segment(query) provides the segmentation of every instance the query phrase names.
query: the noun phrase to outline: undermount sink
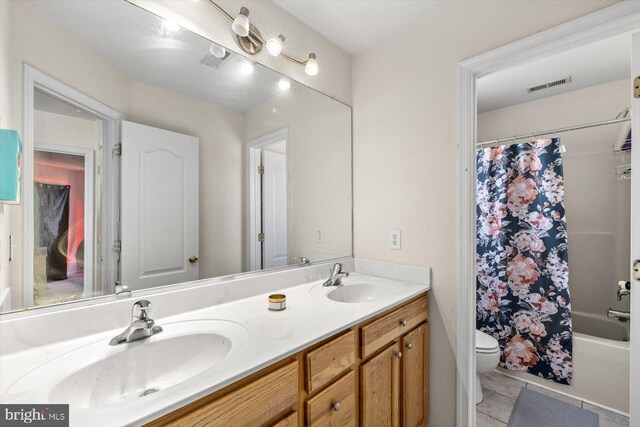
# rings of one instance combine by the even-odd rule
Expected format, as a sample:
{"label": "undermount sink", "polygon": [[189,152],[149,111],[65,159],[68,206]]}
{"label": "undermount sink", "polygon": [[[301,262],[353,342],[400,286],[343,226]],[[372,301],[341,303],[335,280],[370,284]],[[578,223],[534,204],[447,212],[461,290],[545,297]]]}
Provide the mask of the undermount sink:
{"label": "undermount sink", "polygon": [[16,390],[33,387],[41,388],[36,399],[41,402],[70,404],[72,408],[79,409],[111,405],[151,395],[194,378],[208,370],[221,367],[227,359],[247,345],[248,334],[245,328],[237,323],[220,320],[194,320],[161,324],[163,332],[147,339],[110,347],[107,341],[101,340],[65,354],[40,366],[16,382],[11,388]]}
{"label": "undermount sink", "polygon": [[368,303],[392,297],[398,293],[400,287],[384,280],[373,279],[364,281],[355,274],[350,277],[343,280],[343,284],[333,287],[327,287],[317,286],[311,291],[315,293],[323,293],[329,299],[337,302],[346,303]]}

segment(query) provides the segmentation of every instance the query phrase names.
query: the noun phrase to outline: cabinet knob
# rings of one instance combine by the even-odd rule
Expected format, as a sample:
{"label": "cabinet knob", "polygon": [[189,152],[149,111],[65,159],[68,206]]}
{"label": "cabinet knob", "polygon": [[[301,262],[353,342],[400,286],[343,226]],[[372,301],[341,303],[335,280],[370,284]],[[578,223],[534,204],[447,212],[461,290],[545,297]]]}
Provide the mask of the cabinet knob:
{"label": "cabinet knob", "polygon": [[395,354],[398,359],[402,358],[403,355],[402,352],[399,351],[395,353]]}
{"label": "cabinet knob", "polygon": [[341,403],[338,401],[339,402],[334,402],[332,406],[333,406],[334,411],[339,411],[341,407]]}
{"label": "cabinet knob", "polygon": [[193,255],[189,257],[188,261],[192,264],[198,263],[199,259],[197,256]]}
{"label": "cabinet knob", "polygon": [[400,323],[403,326],[407,326],[408,322],[406,321],[408,320],[402,319],[401,318]]}
{"label": "cabinet knob", "polygon": [[411,343],[407,343],[406,346],[406,348],[410,350],[411,349],[413,348],[413,344]]}

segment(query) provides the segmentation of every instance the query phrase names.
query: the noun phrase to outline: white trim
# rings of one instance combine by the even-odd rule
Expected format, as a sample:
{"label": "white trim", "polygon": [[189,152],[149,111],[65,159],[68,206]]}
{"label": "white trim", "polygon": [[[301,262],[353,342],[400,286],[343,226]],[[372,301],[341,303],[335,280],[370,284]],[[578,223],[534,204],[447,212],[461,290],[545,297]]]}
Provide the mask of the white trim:
{"label": "white trim", "polygon": [[[614,5],[464,61],[458,65],[458,177],[459,186],[457,220],[458,253],[457,278],[457,392],[456,425],[462,427],[475,425],[475,406],[472,392],[475,388],[475,220],[476,213],[475,198],[476,107],[476,97],[475,82],[478,77],[578,47],[598,40],[640,29],[640,2],[624,1]],[[637,401],[640,388],[640,352],[638,340],[632,340],[631,349],[632,375],[631,380],[631,392]],[[631,404],[631,426],[640,427],[640,406]],[[635,300],[639,303],[640,292],[636,292]]]}
{"label": "white trim", "polygon": [[[289,186],[290,174],[290,128],[286,127],[254,139],[247,143],[247,153],[248,219],[247,254],[248,270],[252,271],[261,269],[257,265],[261,256],[261,246],[257,244],[257,230],[260,229],[260,218],[257,212],[257,207],[261,202],[260,198],[262,196],[258,190],[259,182],[259,177],[256,172],[258,167],[261,163],[261,159],[258,155],[262,147],[284,139],[285,143],[286,161],[286,166],[287,218],[291,219]],[[288,232],[287,253],[290,258],[290,251],[291,245],[289,241],[292,233]],[[288,226],[289,229],[290,220]]]}
{"label": "white trim", "polygon": [[[37,89],[88,111],[103,120],[102,148],[103,166],[102,172],[103,192],[103,200],[110,202],[102,204],[102,233],[101,252],[103,257],[101,278],[103,283],[114,283],[117,272],[117,259],[112,255],[111,244],[119,232],[119,204],[117,194],[118,177],[116,173],[108,173],[115,170],[116,162],[111,154],[112,147],[120,140],[120,121],[124,119],[124,115],[27,64],[23,62],[23,176],[22,185],[23,203],[22,207],[23,249],[22,275],[23,289],[22,308],[31,307],[33,303],[33,252],[34,248],[33,185],[34,160],[32,155],[34,147],[34,91]],[[95,284],[94,288],[99,288],[101,284]]]}
{"label": "white trim", "polygon": [[[640,386],[640,280],[634,280],[632,284],[633,290],[630,295],[631,301],[630,310],[632,314],[630,332],[630,426],[635,427],[640,426]],[[632,168],[633,178],[631,184],[631,216],[632,220],[631,229],[631,263],[635,260],[640,260],[640,174],[640,132],[634,130],[640,130],[640,99],[631,97],[632,110],[636,112],[632,116],[632,146],[636,148],[632,150]],[[640,33],[634,33],[632,43],[633,54],[632,59],[632,76],[640,76]],[[633,271],[630,271],[630,277],[633,278]],[[628,89],[632,91],[633,82]]]}
{"label": "white trim", "polygon": [[[96,261],[94,251],[96,245],[94,203],[95,192],[94,179],[94,162],[95,150],[85,148],[70,146],[42,144],[35,143],[34,150],[41,151],[78,155],[84,157],[84,233],[85,249],[84,254],[85,264],[91,268],[85,268],[83,286],[83,298],[89,297],[95,295]],[[30,265],[33,265],[33,253],[31,257]]]}

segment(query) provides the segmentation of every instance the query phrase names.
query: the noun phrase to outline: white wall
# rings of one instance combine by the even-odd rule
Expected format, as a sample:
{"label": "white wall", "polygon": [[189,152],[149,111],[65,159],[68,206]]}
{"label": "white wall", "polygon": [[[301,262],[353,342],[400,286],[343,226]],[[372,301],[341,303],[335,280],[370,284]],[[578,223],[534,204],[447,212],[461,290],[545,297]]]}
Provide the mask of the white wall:
{"label": "white wall", "polygon": [[[350,109],[343,104],[294,83],[289,91],[246,113],[245,142],[249,141],[286,127],[290,129],[290,182],[289,191],[290,209],[289,232],[290,262],[296,257],[305,256],[313,260],[350,256],[352,251],[351,215],[352,209],[351,160],[351,120]],[[323,229],[324,243],[316,242],[316,229]]]}
{"label": "white wall", "polygon": [[[563,158],[565,189],[565,205],[569,243],[569,278],[572,310],[604,316],[609,307],[624,310],[629,310],[629,298],[620,303],[616,299],[617,281],[629,280],[630,228],[630,181],[616,181],[615,166],[630,162],[630,156],[613,156],[612,145],[617,139],[620,129],[625,125],[612,125],[560,134],[561,143],[568,149]],[[478,139],[483,141],[543,130],[612,119],[622,110],[629,106],[629,93],[630,81],[626,79],[539,100],[478,114]]]}
{"label": "white wall", "polygon": [[[430,388],[430,426],[454,426],[455,410],[456,229],[456,66],[460,61],[609,5],[612,1],[556,1],[550,2],[470,1],[453,3],[444,11],[356,56],[353,61],[355,246],[355,255],[359,257],[432,267],[433,273],[430,301]],[[401,251],[389,250],[389,233],[391,229],[402,229],[403,246]]]}
{"label": "white wall", "polygon": [[[309,76],[304,73],[304,67],[268,54],[266,47],[256,56],[251,56],[252,60],[259,62],[291,78],[351,105],[352,94],[351,75],[351,56],[301,21],[272,2],[265,0],[216,0],[217,3],[233,16],[239,12],[241,5],[250,9],[250,22],[256,24],[265,40],[283,33],[286,38],[284,51],[299,60],[306,60],[310,51],[317,54],[320,71],[317,76]],[[205,1],[198,2],[178,0],[128,0],[165,18],[171,19],[183,26],[240,54],[246,55],[237,45],[234,34],[231,29],[231,23],[219,12]]]}
{"label": "white wall", "polygon": [[[12,129],[10,110],[10,100],[9,81],[8,77],[10,58],[10,45],[9,38],[11,25],[9,16],[11,4],[6,1],[0,1],[0,128]],[[10,269],[11,265],[9,262],[9,230],[11,222],[11,210],[0,202],[0,311],[7,309],[10,303],[11,297],[8,293],[10,288]],[[4,298],[7,298],[7,305],[4,305]]]}

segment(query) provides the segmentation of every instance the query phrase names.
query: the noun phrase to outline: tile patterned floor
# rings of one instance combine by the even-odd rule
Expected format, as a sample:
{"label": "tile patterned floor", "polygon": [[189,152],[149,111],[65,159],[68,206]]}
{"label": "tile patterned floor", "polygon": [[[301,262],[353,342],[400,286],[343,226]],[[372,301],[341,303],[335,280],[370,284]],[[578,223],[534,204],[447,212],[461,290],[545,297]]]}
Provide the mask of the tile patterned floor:
{"label": "tile patterned floor", "polygon": [[599,415],[599,427],[629,427],[629,418],[564,395],[559,394],[541,387],[508,377],[497,372],[488,374],[480,375],[483,388],[484,400],[476,406],[476,427],[506,427],[519,392],[525,387],[540,393],[593,412]]}

